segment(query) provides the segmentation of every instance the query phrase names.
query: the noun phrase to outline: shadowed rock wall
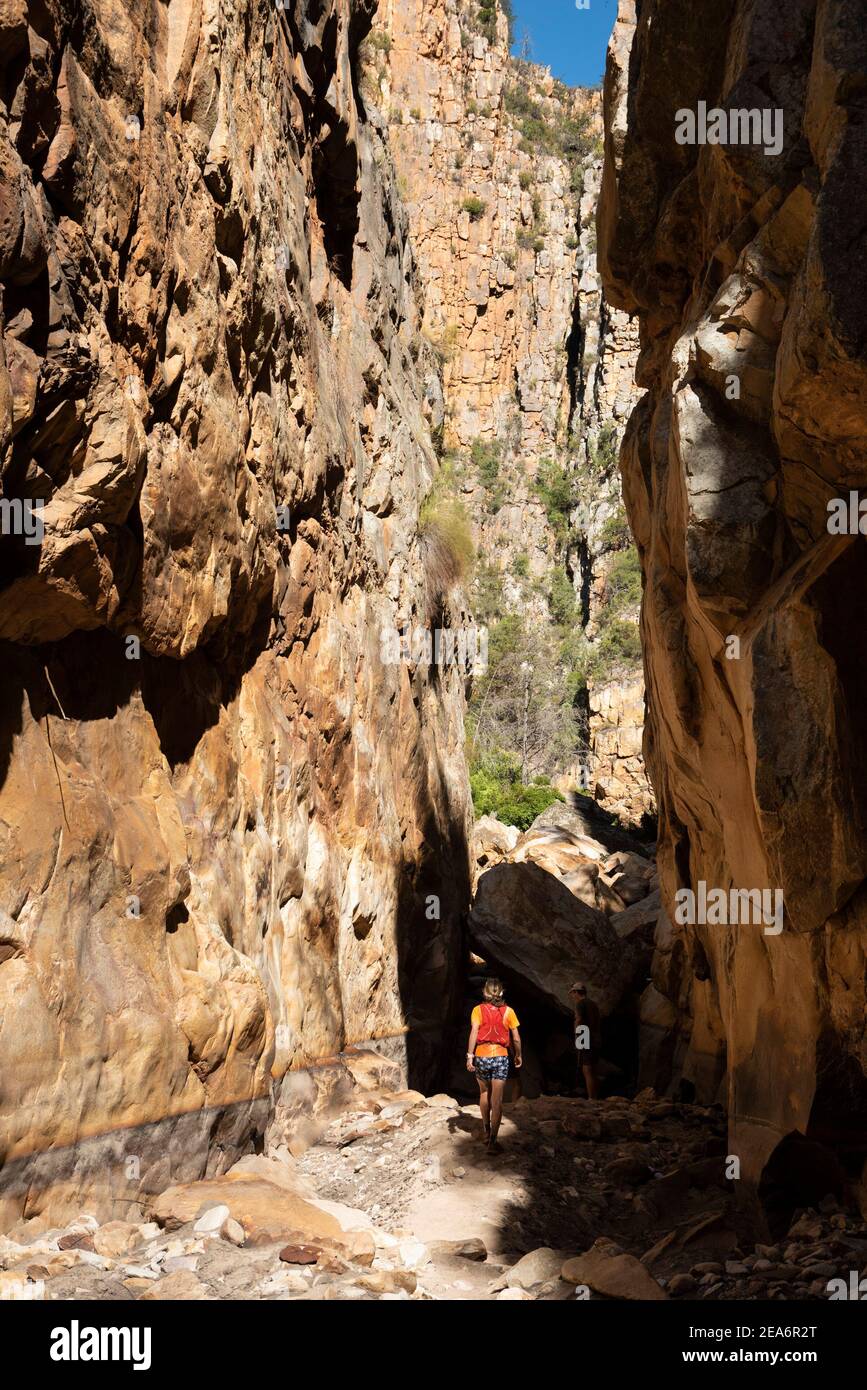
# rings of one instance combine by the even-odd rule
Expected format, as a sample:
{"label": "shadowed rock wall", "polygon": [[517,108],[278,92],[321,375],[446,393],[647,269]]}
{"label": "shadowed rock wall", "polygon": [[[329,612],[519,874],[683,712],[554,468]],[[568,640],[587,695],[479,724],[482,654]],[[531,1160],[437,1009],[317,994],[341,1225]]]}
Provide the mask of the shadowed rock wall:
{"label": "shadowed rock wall", "polygon": [[[784,930],[770,935],[761,924],[676,926],[662,948],[648,1002],[648,1023],[692,1036],[676,1066],[705,1099],[713,1099],[725,1070],[732,1152],[742,1157],[742,1176],[755,1183],[778,1142],[794,1130],[830,1146],[855,1180],[867,1153],[865,947],[867,943],[865,707],[867,554],[863,538],[829,536],[827,502],[867,483],[867,213],[867,55],[863,6],[855,0],[798,0],[784,9],[767,0],[647,0],[638,7],[624,0],[611,43],[605,89],[606,159],[600,215],[600,262],[609,298],[639,318],[642,344],[636,379],[647,393],[633,414],[622,452],[625,495],[645,574],[643,628],[649,712],[644,748],[659,804],[662,896],[671,916],[678,887],[783,890]],[[676,112],[709,108],[778,110],[785,136],[776,156],[755,145],[681,145],[675,142]]]}
{"label": "shadowed rock wall", "polygon": [[[407,228],[381,132],[365,120],[355,92],[355,53],[372,20],[373,0],[274,5],[263,0],[181,0],[130,7],[111,0],[13,0],[0,11],[2,102],[0,213],[2,500],[8,501],[0,547],[0,1176],[4,1221],[60,1205],[99,1207],[125,1146],[98,1136],[129,1134],[129,1193],[223,1168],[262,1138],[274,1077],[373,1036],[423,1083],[435,1072],[438,1033],[453,1001],[458,923],[468,895],[466,774],[462,758],[464,677],[457,671],[382,664],[381,629],[462,620],[461,601],[428,582],[417,514],[436,467],[429,427],[438,425],[437,366],[419,336],[419,309]],[[12,503],[41,501],[42,545],[15,531]]]}

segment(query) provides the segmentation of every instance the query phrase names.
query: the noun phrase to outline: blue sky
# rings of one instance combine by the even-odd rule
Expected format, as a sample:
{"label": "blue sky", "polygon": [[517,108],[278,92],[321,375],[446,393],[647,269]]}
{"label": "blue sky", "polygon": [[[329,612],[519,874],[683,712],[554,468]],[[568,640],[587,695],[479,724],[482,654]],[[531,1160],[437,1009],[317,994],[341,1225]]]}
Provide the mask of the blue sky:
{"label": "blue sky", "polygon": [[616,17],[617,0],[590,0],[590,9],[578,9],[574,0],[513,0],[516,20],[514,53],[518,51],[523,32],[529,33],[532,43],[532,59],[538,63],[550,66],[552,74],[570,85],[593,86],[603,78],[606,46]]}

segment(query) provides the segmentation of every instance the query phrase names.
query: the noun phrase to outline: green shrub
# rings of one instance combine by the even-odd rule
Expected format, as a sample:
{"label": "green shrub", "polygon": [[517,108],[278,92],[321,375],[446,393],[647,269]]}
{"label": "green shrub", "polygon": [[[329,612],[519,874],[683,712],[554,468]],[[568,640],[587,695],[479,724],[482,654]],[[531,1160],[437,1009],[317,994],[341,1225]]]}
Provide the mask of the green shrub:
{"label": "green shrub", "polygon": [[432,596],[445,594],[470,576],[474,560],[474,550],[470,525],[464,505],[458,493],[456,472],[452,460],[446,460],[442,465],[429,494],[422,504],[419,515],[419,531],[422,542],[426,578]]}
{"label": "green shrub", "polygon": [[570,512],[575,504],[574,493],[574,480],[566,465],[561,461],[543,457],[539,463],[533,487],[544,506],[549,523],[558,541],[562,542],[568,533]]}
{"label": "green shrub", "polygon": [[527,191],[533,186],[533,177],[529,170],[521,170],[519,174],[519,183],[522,190]]}
{"label": "green shrub", "polygon": [[469,214],[471,221],[477,221],[484,215],[487,205],[485,201],[474,195],[464,198],[462,205],[463,210]]}
{"label": "green shrub", "polygon": [[522,831],[527,829],[537,817],[553,803],[564,799],[544,777],[536,776],[530,786],[522,786],[520,761],[515,755],[500,751],[485,755],[472,762],[470,768],[470,783],[476,817],[493,815],[506,824],[515,826]]}
{"label": "green shrub", "polygon": [[497,481],[503,451],[501,443],[495,440],[488,440],[478,437],[473,441],[470,451],[471,460],[477,471],[480,480],[485,487],[492,487]]}
{"label": "green shrub", "polygon": [[596,668],[593,673],[598,681],[608,680],[624,668],[633,669],[641,665],[642,654],[639,628],[635,623],[616,618],[607,624],[599,639]]}
{"label": "green shrub", "polygon": [[549,605],[554,622],[563,627],[570,627],[576,620],[576,603],[574,590],[565,569],[559,565],[553,572],[548,597]]}
{"label": "green shrub", "polygon": [[515,577],[520,578],[526,578],[529,574],[529,559],[526,552],[520,552],[515,555],[512,564],[512,572]]}
{"label": "green shrub", "polygon": [[498,568],[483,560],[480,553],[479,559],[475,567],[472,610],[476,621],[486,625],[496,621],[501,617],[504,603],[502,574]]}
{"label": "green shrub", "polygon": [[618,458],[617,429],[613,422],[603,426],[590,449],[590,464],[593,475],[598,478],[608,475],[613,471],[617,464]]}
{"label": "green shrub", "polygon": [[633,545],[615,554],[606,579],[606,611],[614,616],[639,603],[641,598],[641,569],[637,550]]}
{"label": "green shrub", "polygon": [[624,508],[621,503],[616,512],[604,522],[600,534],[600,545],[605,550],[622,550],[631,543],[631,535]]}

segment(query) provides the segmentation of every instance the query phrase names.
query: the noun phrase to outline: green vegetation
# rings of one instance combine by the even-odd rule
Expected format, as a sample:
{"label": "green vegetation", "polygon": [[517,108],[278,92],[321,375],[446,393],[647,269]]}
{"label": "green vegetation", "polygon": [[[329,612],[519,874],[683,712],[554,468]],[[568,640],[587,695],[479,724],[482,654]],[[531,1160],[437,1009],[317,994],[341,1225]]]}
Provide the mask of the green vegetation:
{"label": "green vegetation", "polygon": [[[592,134],[590,113],[561,114],[555,119],[548,118],[541,103],[535,100],[521,83],[515,83],[506,88],[504,96],[505,109],[514,119],[521,133],[521,148],[537,157],[544,154],[556,156],[564,160],[570,168],[570,185],[573,192],[578,192],[582,188],[584,168],[589,159],[599,155],[599,142]],[[570,95],[565,88],[559,95],[563,104],[568,106]]]}
{"label": "green vegetation", "polygon": [[503,445],[498,441],[491,441],[478,438],[472,444],[470,454],[471,461],[476,470],[480,482],[487,494],[486,509],[493,514],[499,511],[505,501],[506,486],[501,474],[501,467],[503,460]]}
{"label": "green vegetation", "polygon": [[592,477],[599,478],[610,475],[616,467],[618,459],[617,430],[615,423],[610,423],[602,427],[590,450],[590,465]]}
{"label": "green vegetation", "polygon": [[612,619],[618,616],[625,610],[637,606],[641,598],[641,571],[637,549],[631,544],[628,548],[615,554],[606,579],[606,614]]}
{"label": "green vegetation", "polygon": [[471,221],[477,221],[484,215],[487,205],[485,201],[474,195],[464,198],[462,205],[463,210],[469,214]]}
{"label": "green vegetation", "polygon": [[575,505],[574,478],[566,464],[558,459],[544,458],[539,461],[536,478],[534,482],[534,490],[544,505],[549,523],[559,544],[563,544],[567,538],[569,526],[569,514]]}
{"label": "green vegetation", "polygon": [[641,648],[639,628],[635,622],[623,615],[639,606],[641,596],[641,574],[638,553],[633,545],[615,555],[606,579],[605,602],[597,617],[599,636],[594,642],[589,642],[581,631],[575,629],[564,631],[559,657],[568,668],[570,689],[577,695],[591,681],[601,685],[619,674],[634,672],[641,665]]}
{"label": "green vegetation", "polygon": [[[488,670],[475,680],[467,718],[470,770],[489,768],[493,762],[504,759],[517,773],[505,779],[511,786],[520,776],[525,785],[573,758],[579,735],[577,716],[560,658],[557,635],[548,623],[530,620],[522,613],[504,612],[501,576],[485,564],[477,572],[473,606],[476,617],[488,625]],[[530,818],[544,808],[540,804]],[[503,794],[511,788],[501,787]]]}
{"label": "green vegetation", "polygon": [[512,564],[512,574],[517,578],[527,578],[529,574],[529,559],[526,552],[520,552],[515,555]]}
{"label": "green vegetation", "polygon": [[565,799],[543,778],[534,778],[530,785],[522,784],[520,759],[505,751],[478,757],[470,766],[470,783],[476,816],[493,815],[506,824],[513,825],[525,831],[537,816],[555,801]]}
{"label": "green vegetation", "polygon": [[533,185],[533,175],[527,170],[521,170],[519,176],[519,183],[522,190],[527,192]]}
{"label": "green vegetation", "polygon": [[459,492],[459,479],[453,460],[445,458],[429,493],[422,504],[419,515],[419,530],[422,541],[426,577],[431,594],[444,594],[459,583],[465,582],[470,576],[474,560],[474,550],[469,520]]}
{"label": "green vegetation", "polygon": [[557,625],[568,629],[575,623],[577,616],[577,608],[573,586],[563,566],[558,566],[554,570],[548,595],[549,606],[554,620]]}
{"label": "green vegetation", "polygon": [[625,511],[621,503],[616,512],[604,522],[600,535],[600,542],[603,550],[622,550],[631,543],[631,535]]}

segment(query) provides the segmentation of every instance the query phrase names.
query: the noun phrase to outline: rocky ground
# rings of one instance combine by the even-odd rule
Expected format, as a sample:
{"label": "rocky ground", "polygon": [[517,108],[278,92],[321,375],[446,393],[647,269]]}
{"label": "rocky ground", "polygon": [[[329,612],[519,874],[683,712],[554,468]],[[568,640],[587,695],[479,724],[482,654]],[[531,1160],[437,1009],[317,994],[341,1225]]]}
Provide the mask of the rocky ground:
{"label": "rocky ground", "polygon": [[719,1110],[658,1100],[652,1093],[593,1102],[569,1097],[544,1097],[510,1106],[502,1128],[503,1154],[490,1157],[481,1143],[478,1106],[460,1105],[451,1096],[374,1090],[359,1093],[303,1155],[248,1156],[221,1178],[171,1188],[152,1202],[148,1221],[98,1223],[86,1214],[64,1229],[40,1230],[38,1220],[21,1224],[0,1241],[0,1295],[6,1298],[157,1300],[164,1299],[360,1299],[553,1300],[608,1297],[631,1299],[827,1299],[829,1280],[867,1274],[867,1225],[828,1198],[819,1211],[795,1212],[785,1235],[772,1244],[752,1243],[735,1211],[733,1183],[725,1181],[725,1119]]}

